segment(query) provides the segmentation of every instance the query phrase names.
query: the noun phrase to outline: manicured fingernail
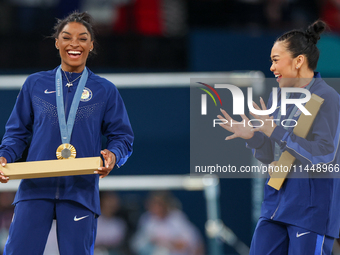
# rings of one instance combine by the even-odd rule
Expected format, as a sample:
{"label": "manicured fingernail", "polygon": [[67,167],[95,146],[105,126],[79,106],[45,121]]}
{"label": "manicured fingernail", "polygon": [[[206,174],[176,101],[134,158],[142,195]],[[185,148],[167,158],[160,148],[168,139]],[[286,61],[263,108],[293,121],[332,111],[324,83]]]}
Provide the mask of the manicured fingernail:
{"label": "manicured fingernail", "polygon": [[5,166],[5,163],[2,163],[2,166]]}
{"label": "manicured fingernail", "polygon": [[98,174],[98,171],[94,171],[95,174]]}

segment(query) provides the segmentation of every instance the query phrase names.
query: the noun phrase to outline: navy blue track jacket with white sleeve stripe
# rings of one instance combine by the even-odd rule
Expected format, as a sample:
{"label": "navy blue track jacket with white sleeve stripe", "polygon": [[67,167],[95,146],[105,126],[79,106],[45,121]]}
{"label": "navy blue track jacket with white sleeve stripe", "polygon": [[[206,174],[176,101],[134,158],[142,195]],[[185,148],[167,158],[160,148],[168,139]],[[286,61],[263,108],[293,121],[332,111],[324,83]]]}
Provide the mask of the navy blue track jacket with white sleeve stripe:
{"label": "navy blue track jacket with white sleeve stripe", "polygon": [[[253,149],[254,156],[263,163],[268,164],[274,161],[274,153],[275,143],[279,144],[281,151],[287,151],[295,157],[295,165],[296,173],[292,169],[279,192],[266,184],[264,192],[264,200],[262,204],[261,217],[270,219],[304,228],[322,235],[327,235],[333,237],[338,237],[340,228],[340,175],[339,171],[340,165],[339,139],[340,129],[340,99],[339,94],[322,79],[319,73],[315,73],[315,80],[313,84],[310,88],[310,92],[322,97],[324,101],[316,117],[309,133],[305,139],[297,136],[293,133],[293,127],[286,129],[281,126],[277,126],[269,138],[261,132],[255,132],[254,136],[247,141],[247,147]],[[293,105],[287,105],[287,114],[281,117],[281,120],[287,118],[294,107]],[[318,166],[326,169],[322,176],[318,172],[309,169],[316,169]],[[281,91],[279,88],[278,93],[278,107],[281,103]],[[273,113],[274,119],[277,119],[279,108]],[[291,94],[291,98],[299,98],[301,94]],[[272,94],[268,101],[268,107],[272,106]],[[299,118],[299,110],[294,116],[295,121]],[[319,177],[336,177],[334,178],[317,178]],[[293,178],[295,174],[298,178]]]}
{"label": "navy blue track jacket with white sleeve stripe", "polygon": [[[61,143],[61,138],[57,113],[55,81],[56,69],[48,71],[36,73],[29,76],[22,87],[11,115],[6,125],[6,131],[0,149],[0,155],[6,158],[9,163],[13,162],[19,159],[27,145],[29,137],[33,137],[28,152],[27,161],[51,160],[56,159],[56,150]],[[77,150],[77,158],[100,156],[103,135],[107,137],[107,144],[106,148],[115,154],[117,159],[116,164],[121,167],[132,153],[133,133],[123,101],[116,87],[109,81],[96,75],[88,69],[88,78],[77,112],[70,142]],[[87,175],[29,179],[22,180],[16,195],[14,203],[24,200],[35,199],[53,199],[70,200],[78,202],[97,214],[100,214],[98,174]],[[69,111],[79,80],[75,81],[71,87],[64,87],[67,82],[66,77],[62,74],[65,113],[67,119]],[[70,81],[76,79],[80,74],[68,73]]]}

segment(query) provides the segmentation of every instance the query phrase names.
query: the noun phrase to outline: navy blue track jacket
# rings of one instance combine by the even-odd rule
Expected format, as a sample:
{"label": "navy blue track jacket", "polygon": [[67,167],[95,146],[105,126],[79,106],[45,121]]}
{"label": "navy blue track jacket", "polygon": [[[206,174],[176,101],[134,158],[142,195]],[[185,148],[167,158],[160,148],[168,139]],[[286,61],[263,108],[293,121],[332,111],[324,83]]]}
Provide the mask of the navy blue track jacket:
{"label": "navy blue track jacket", "polygon": [[[296,158],[295,162],[296,172],[290,172],[288,177],[294,177],[294,174],[304,178],[287,178],[279,191],[267,185],[265,185],[261,216],[270,219],[304,228],[315,232],[322,235],[327,235],[333,237],[338,237],[340,228],[340,172],[335,173],[340,167],[339,137],[340,129],[340,99],[339,94],[322,80],[319,73],[315,73],[315,81],[309,90],[313,93],[325,99],[306,139],[297,136],[293,134],[293,126],[287,130],[281,126],[277,126],[269,138],[261,132],[256,132],[253,137],[247,141],[247,147],[252,148],[255,157],[263,163],[268,164],[274,161],[274,151],[275,143],[279,144],[282,152],[287,150]],[[326,164],[328,168],[326,175],[337,178],[318,178],[319,173],[315,171],[304,171],[306,165],[310,170],[314,164],[315,169],[318,164]],[[288,118],[289,114],[294,109],[293,105],[287,105],[287,115],[281,117],[281,120]],[[279,88],[278,99],[278,106],[281,105],[281,91]],[[300,94],[291,94],[291,98],[299,98]],[[269,108],[272,103],[272,96],[269,97],[268,104]],[[278,109],[273,114],[275,120],[278,114]],[[299,116],[299,112],[293,116],[296,121]]]}
{"label": "navy blue track jacket", "polygon": [[[51,160],[56,159],[56,149],[62,144],[57,113],[55,79],[56,69],[32,74],[27,78],[18,96],[16,103],[6,126],[6,131],[0,149],[0,155],[6,158],[9,163],[13,162],[19,159],[27,145],[29,137],[32,137],[28,154],[27,161]],[[117,156],[117,166],[123,165],[132,153],[133,133],[123,101],[116,87],[109,81],[96,75],[88,69],[88,79],[83,92],[84,92],[78,108],[70,142],[77,150],[77,158],[100,156],[102,135],[107,136],[107,148]],[[100,215],[99,190],[98,184],[99,174],[87,175],[30,179],[22,180],[16,195],[14,203],[24,200],[35,199],[57,199],[72,200],[82,204],[97,214]],[[70,88],[65,87],[67,82],[66,77],[62,75],[63,82],[64,104],[67,119],[69,111],[79,80],[76,80]],[[77,78],[80,74],[66,73],[71,81]]]}

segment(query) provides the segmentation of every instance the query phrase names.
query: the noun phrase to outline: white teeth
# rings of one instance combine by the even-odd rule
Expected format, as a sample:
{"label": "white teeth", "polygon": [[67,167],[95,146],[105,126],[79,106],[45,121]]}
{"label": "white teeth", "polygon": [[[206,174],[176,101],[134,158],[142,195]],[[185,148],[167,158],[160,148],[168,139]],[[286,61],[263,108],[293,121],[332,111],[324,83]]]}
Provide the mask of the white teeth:
{"label": "white teeth", "polygon": [[280,76],[281,75],[277,74],[275,76],[276,78]]}
{"label": "white teeth", "polygon": [[69,54],[76,54],[80,55],[82,53],[79,51],[68,51]]}

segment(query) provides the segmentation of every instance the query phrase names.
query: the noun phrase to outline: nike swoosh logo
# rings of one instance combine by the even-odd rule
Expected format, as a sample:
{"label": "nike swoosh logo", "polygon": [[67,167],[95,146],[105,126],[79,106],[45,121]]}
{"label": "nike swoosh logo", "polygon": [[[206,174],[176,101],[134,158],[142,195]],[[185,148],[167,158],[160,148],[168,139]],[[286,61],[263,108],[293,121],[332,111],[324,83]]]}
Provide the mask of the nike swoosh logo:
{"label": "nike swoosh logo", "polygon": [[311,232],[307,232],[301,233],[299,234],[297,231],[296,236],[298,238],[302,236],[310,233]]}
{"label": "nike swoosh logo", "polygon": [[47,89],[43,92],[46,94],[56,93],[56,91],[48,91],[48,89]]}
{"label": "nike swoosh logo", "polygon": [[79,221],[88,217],[90,215],[87,215],[79,218],[78,219],[76,215],[74,218],[74,221]]}

